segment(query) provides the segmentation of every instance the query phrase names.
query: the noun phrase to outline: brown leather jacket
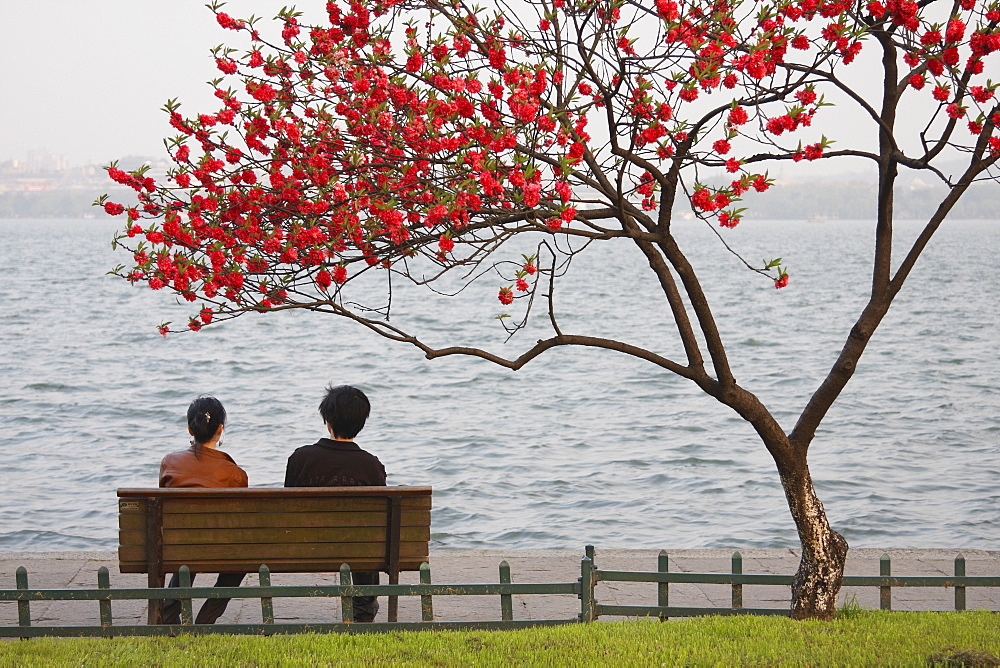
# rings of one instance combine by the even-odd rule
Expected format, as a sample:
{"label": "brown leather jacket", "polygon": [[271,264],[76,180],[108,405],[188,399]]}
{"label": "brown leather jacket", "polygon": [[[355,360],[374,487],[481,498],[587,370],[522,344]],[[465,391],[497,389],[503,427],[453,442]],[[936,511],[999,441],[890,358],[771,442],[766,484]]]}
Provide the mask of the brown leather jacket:
{"label": "brown leather jacket", "polygon": [[215,449],[202,447],[196,456],[193,446],[189,449],[170,453],[164,457],[160,465],[159,488],[175,487],[248,487],[248,476],[227,453]]}

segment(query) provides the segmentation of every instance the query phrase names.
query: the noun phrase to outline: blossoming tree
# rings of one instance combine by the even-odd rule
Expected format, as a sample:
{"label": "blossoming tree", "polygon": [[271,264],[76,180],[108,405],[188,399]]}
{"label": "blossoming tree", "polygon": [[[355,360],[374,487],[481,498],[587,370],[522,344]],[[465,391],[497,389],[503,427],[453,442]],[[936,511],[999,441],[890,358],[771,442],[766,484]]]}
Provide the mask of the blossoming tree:
{"label": "blossoming tree", "polygon": [[[389,338],[417,346],[428,358],[469,354],[515,370],[557,346],[589,346],[635,356],[692,382],[750,423],[774,460],[803,549],[793,588],[793,616],[829,618],[833,614],[848,545],[830,526],[811,479],[806,457],[817,428],[853,374],[864,349],[927,243],[971,183],[988,177],[1000,151],[995,84],[986,78],[986,62],[1000,47],[998,0],[649,0],[511,0],[483,10],[459,0],[357,0],[326,3],[327,23],[305,27],[292,9],[277,15],[280,38],[268,39],[257,19],[235,19],[213,4],[215,18],[242,46],[215,48],[217,109],[186,117],[174,101],[166,105],[176,135],[165,142],[175,165],[160,184],[143,171],[108,170],[112,180],[135,188],[135,203],[98,202],[110,214],[128,216],[116,243],[132,251],[135,264],[115,270],[128,281],[171,292],[192,303],[190,330],[252,312],[300,309],[341,316]],[[792,425],[782,426],[756,394],[736,381],[701,281],[674,235],[674,211],[685,208],[707,224],[729,228],[741,223],[740,196],[769,189],[768,164],[844,157],[867,161],[878,169],[871,292],[837,359]],[[496,281],[499,302],[516,314],[500,318],[507,334],[517,333],[533,310],[544,311],[552,331],[511,360],[478,347],[432,347],[382,310],[362,310],[348,297],[356,278],[381,271],[424,285],[443,277]],[[618,340],[563,331],[553,309],[565,260],[591,244],[609,240],[634,244],[649,266],[632,268],[655,281],[680,337],[677,350],[656,351]],[[903,257],[893,258],[893,193],[899,168],[924,171],[947,186],[947,192]],[[815,129],[826,120],[829,100],[855,108],[870,129],[833,142]],[[851,84],[852,61],[866,58],[866,76],[877,68],[880,86],[872,96]],[[928,110],[913,138],[896,126],[902,107]],[[749,269],[784,287],[790,277],[777,259]],[[508,241],[535,249],[512,266]],[[963,161],[955,173],[937,166],[942,159]]]}

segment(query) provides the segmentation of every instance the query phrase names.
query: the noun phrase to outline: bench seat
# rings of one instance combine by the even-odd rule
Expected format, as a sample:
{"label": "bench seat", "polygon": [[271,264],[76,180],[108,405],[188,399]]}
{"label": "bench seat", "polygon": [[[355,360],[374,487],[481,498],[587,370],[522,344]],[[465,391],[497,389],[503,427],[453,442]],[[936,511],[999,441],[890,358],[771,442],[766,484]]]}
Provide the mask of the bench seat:
{"label": "bench seat", "polygon": [[[147,573],[150,586],[162,587],[165,574],[175,572],[184,564],[193,572],[256,572],[262,563],[272,572],[338,572],[344,563],[354,571],[382,571],[388,573],[390,584],[398,583],[399,571],[417,570],[428,560],[430,531],[431,487],[425,486],[260,488],[165,488],[119,489],[119,566],[122,573]],[[395,596],[390,601],[390,622],[395,618]],[[150,619],[158,618],[151,606]]]}

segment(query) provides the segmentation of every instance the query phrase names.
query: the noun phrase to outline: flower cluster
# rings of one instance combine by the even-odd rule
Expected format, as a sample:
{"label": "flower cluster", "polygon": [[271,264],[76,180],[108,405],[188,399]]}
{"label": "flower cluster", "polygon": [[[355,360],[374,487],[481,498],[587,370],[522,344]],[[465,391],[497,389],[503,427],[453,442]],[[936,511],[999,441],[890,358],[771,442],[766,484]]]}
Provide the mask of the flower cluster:
{"label": "flower cluster", "polygon": [[[290,9],[279,14],[280,39],[264,40],[254,20],[240,20],[213,8],[219,26],[248,40],[244,49],[219,47],[212,53],[221,78],[212,84],[217,106],[207,113],[184,115],[176,102],[167,104],[172,168],[163,182],[111,165],[108,176],[136,193],[132,204],[98,200],[108,214],[128,217],[116,241],[133,252],[134,265],[119,271],[128,280],[204,303],[189,325],[192,330],[240,313],[339,300],[344,285],[369,269],[409,272],[427,262],[441,272],[479,262],[516,233],[583,236],[596,232],[587,210],[606,202],[608,211],[669,211],[678,193],[689,193],[691,210],[728,228],[739,224],[742,210],[732,207],[746,191],[765,192],[773,182],[754,162],[762,150],[772,159],[809,161],[826,158],[831,140],[807,136],[824,102],[811,77],[788,76],[791,59],[830,70],[857,58],[867,22],[912,34],[906,57],[910,87],[929,90],[951,121],[967,118],[974,133],[992,133],[997,125],[993,83],[974,80],[986,56],[1000,48],[997,8],[959,0],[964,15],[939,26],[928,23],[917,3],[906,0],[871,1],[864,21],[852,20],[855,5],[845,0],[759,0],[757,14],[747,19],[732,0],[654,1],[655,13],[623,18],[626,5],[557,0],[534,20],[510,28],[506,16],[449,4],[375,0],[327,1],[324,25],[304,26]],[[532,292],[537,265],[527,260],[496,294],[504,306]],[[728,185],[691,184],[681,172],[692,165],[724,171]],[[658,37],[628,34],[638,16],[661,23]],[[561,44],[591,45],[586,61],[556,56]],[[404,21],[418,7],[420,23]]]}

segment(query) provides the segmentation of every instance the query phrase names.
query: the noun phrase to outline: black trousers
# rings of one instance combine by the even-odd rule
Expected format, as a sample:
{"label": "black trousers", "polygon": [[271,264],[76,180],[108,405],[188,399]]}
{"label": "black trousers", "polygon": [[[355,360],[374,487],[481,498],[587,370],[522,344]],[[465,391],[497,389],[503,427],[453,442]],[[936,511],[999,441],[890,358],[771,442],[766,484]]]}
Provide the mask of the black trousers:
{"label": "black trousers", "polygon": [[[195,620],[195,624],[214,624],[219,617],[224,613],[230,599],[215,598],[206,600],[199,611]],[[176,599],[165,599],[163,606],[163,624],[180,624],[181,601]],[[214,587],[235,587],[240,586],[246,574],[242,573],[220,573]],[[179,587],[179,574],[173,573],[168,586],[173,587]],[[191,573],[191,583],[194,584],[195,574]]]}
{"label": "black trousers", "polygon": [[[354,596],[352,600],[353,613],[355,622],[373,622],[379,609],[379,605],[375,596]],[[379,584],[379,572],[356,572],[352,573],[352,580],[353,584],[362,585],[375,585]]]}

